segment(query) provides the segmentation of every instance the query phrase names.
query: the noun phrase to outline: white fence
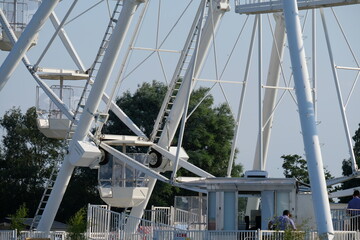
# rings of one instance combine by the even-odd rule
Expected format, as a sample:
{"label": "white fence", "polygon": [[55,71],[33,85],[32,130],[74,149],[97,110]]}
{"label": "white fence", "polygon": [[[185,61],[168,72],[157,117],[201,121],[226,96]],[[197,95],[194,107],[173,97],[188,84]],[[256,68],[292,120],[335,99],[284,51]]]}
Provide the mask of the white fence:
{"label": "white fence", "polygon": [[[124,213],[119,213],[111,211],[105,206],[93,205],[89,205],[88,212],[88,229],[85,235],[87,239],[92,240],[160,240],[164,239],[175,240],[234,240],[232,239],[263,240],[292,239],[297,240],[315,240],[319,239],[316,232],[303,232],[299,231],[291,232],[259,230],[255,231],[207,231],[203,229],[195,229],[191,227],[191,223],[195,223],[205,219],[199,219],[199,215],[181,210],[177,211],[173,208],[155,208],[147,212],[147,219],[140,219],[128,216]],[[352,210],[341,209],[332,211],[334,229],[339,231],[335,231],[335,235],[334,240],[347,240],[360,239],[360,212],[357,210]],[[24,240],[27,238],[44,238],[49,237],[44,232],[28,231],[21,231],[18,237],[16,231],[0,231],[0,240]],[[67,240],[67,236],[66,232],[50,232],[50,240]],[[172,227],[168,224],[174,224]]]}
{"label": "white fence", "polygon": [[169,225],[178,228],[190,230],[204,230],[206,227],[206,215],[202,215],[187,211],[181,209],[177,209],[173,207],[152,207],[152,210],[144,210],[144,219],[157,223]]}
{"label": "white fence", "polygon": [[0,239],[3,240],[12,240],[16,239],[17,233],[17,231],[15,230],[7,230],[5,231],[0,231]]}
{"label": "white fence", "polygon": [[[152,221],[148,220],[134,218],[124,214],[113,212],[98,206],[89,206],[88,219],[89,226],[88,231],[89,239],[95,240],[136,240],[160,240],[164,239],[175,240],[183,240],[187,239],[192,240],[231,240],[235,239],[260,240],[290,239],[295,240],[317,240],[319,238],[316,232],[308,232],[296,231],[292,232],[260,230],[254,231],[217,231],[195,230],[191,229],[189,225],[176,228],[167,224],[174,223],[178,220],[183,223],[193,222],[197,221],[196,216],[189,215],[186,211],[177,213],[178,218],[170,216],[177,212],[172,208],[154,208],[146,214],[148,219],[152,219]],[[357,216],[351,216],[356,213],[342,209],[338,211],[332,212],[333,218],[339,219],[338,226],[351,226],[350,223],[354,226],[358,223]],[[336,231],[334,240],[343,240],[360,239],[360,231]],[[354,230],[356,229],[347,227],[346,230]]]}
{"label": "white fence", "polygon": [[29,238],[49,238],[52,240],[66,240],[67,233],[63,231],[60,231],[50,232],[50,236],[46,233],[45,232],[33,231],[21,231],[19,235],[17,237],[17,230],[11,230],[7,231],[0,231],[0,240],[25,240]]}
{"label": "white fence", "polygon": [[335,230],[350,231],[360,231],[360,211],[356,209],[341,209],[336,211],[332,210],[331,215],[332,213],[333,225]]}
{"label": "white fence", "polygon": [[131,217],[124,213],[119,213],[108,210],[104,207],[93,205],[89,205],[88,214],[88,230],[87,235],[89,239],[96,240],[115,240],[119,239],[124,240],[143,240],[147,239],[152,240],[154,236],[154,232],[159,231],[173,231],[177,229],[166,224],[158,223],[148,220]]}
{"label": "white fence", "polygon": [[[106,240],[240,240],[238,239],[247,240],[284,240],[288,239],[295,240],[318,240],[320,236],[315,232],[306,232],[296,231],[292,232],[276,231],[265,231],[261,230],[253,231],[207,231],[171,229],[166,230],[162,229],[153,229],[150,233],[150,227],[149,232],[126,234],[122,231],[116,232],[110,232],[104,233],[101,237],[97,236],[92,236],[88,234],[85,235],[87,240],[93,240],[97,239]],[[45,233],[37,232],[23,232],[16,238],[16,230],[12,231],[0,231],[0,240],[24,240],[27,238],[38,238],[47,237]],[[360,231],[335,231],[334,240],[355,240],[360,239]],[[51,240],[66,240],[66,234],[62,232],[51,232],[50,237]]]}
{"label": "white fence", "polygon": [[20,234],[17,239],[20,240],[24,240],[28,238],[49,238],[52,240],[66,240],[67,233],[63,231],[51,231],[49,237],[46,233],[38,231],[21,231]]}
{"label": "white fence", "polygon": [[[157,231],[155,232],[153,240],[183,240],[187,239],[196,240],[236,240],[240,239],[247,240],[283,240],[287,239],[292,240],[317,240],[320,238],[316,232],[310,232],[292,231],[288,232],[280,231],[268,231],[258,230],[256,231]],[[335,231],[334,240],[351,240],[360,239],[360,233],[355,231],[349,232]]]}

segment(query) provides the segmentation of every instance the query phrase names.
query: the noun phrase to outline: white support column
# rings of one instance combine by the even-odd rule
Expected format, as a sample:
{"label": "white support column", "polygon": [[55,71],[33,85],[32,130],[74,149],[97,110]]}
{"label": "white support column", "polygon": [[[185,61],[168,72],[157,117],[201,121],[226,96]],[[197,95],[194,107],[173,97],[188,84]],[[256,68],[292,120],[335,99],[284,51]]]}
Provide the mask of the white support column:
{"label": "white support column", "polygon": [[285,20],[291,61],[295,85],[299,114],[301,125],[306,156],[313,199],[314,210],[320,239],[326,239],[331,240],[334,236],[334,231],[331,218],[329,201],[323,168],[323,164],[316,124],[310,84],[308,71],[305,58],[305,51],[302,36],[298,10],[296,0],[283,0],[283,4]]}
{"label": "white support column", "polygon": [[96,113],[98,107],[114,66],[117,59],[126,34],[130,25],[133,16],[137,8],[142,1],[132,0],[125,0],[123,7],[109,43],[108,50],[105,52],[104,59],[100,67],[87,101],[85,105],[84,110],[80,118],[78,126],[70,144],[70,152],[66,155],[47,204],[37,229],[40,231],[48,232],[52,224],[72,174],[74,167],[71,163],[73,162],[73,153],[71,150],[77,141],[80,141],[85,139],[91,127],[93,120],[93,114]]}
{"label": "white support column", "polygon": [[59,2],[59,0],[44,0],[21,35],[4,61],[0,68],[0,92],[15,70],[19,63],[26,53],[33,41],[35,37],[42,27],[48,18],[51,13]]}
{"label": "white support column", "polygon": [[258,112],[259,116],[258,123],[258,132],[259,130],[258,139],[258,143],[259,151],[256,151],[259,153],[257,161],[260,167],[259,168],[260,170],[264,170],[263,159],[263,116],[262,112],[263,108],[262,95],[262,47],[262,15],[258,13]]}

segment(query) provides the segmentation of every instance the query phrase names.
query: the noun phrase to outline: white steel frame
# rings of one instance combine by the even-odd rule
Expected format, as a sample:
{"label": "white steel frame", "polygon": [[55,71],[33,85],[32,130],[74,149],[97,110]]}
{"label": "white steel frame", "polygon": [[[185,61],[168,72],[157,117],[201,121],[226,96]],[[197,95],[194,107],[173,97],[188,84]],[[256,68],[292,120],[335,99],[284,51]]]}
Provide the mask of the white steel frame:
{"label": "white steel frame", "polygon": [[[59,35],[68,52],[81,72],[85,72],[85,67],[63,28],[65,22],[77,0],[75,0],[62,21],[60,23],[53,11],[59,1],[44,0],[39,9],[18,40],[14,34],[2,11],[0,9],[0,21],[13,44],[13,49],[0,67],[0,91],[5,85],[21,59],[29,70],[36,81],[56,105],[69,119],[73,119],[78,126],[70,144],[70,151],[65,158],[53,191],[38,227],[41,231],[49,231],[77,160],[71,151],[77,141],[88,140],[89,132],[94,117],[102,98],[109,108],[138,136],[146,137],[144,133],[140,130],[112,100],[115,91],[108,97],[104,92],[105,88],[109,79],[135,12],[141,3],[147,4],[145,0],[125,0],[116,28],[109,44],[111,51],[107,51],[94,82],[83,113],[79,121],[75,120],[73,114],[62,101],[39,77],[35,71],[55,37]],[[285,0],[281,1],[265,1],[261,4],[256,1],[250,1],[248,6],[258,13],[280,11],[283,7],[294,77],[295,87],[304,143],[308,162],[311,183],[313,191],[315,211],[318,224],[318,231],[324,239],[332,239],[334,231],[332,226],[326,186],[330,184],[338,183],[358,176],[356,164],[345,110],[347,102],[344,104],[336,69],[342,69],[359,71],[359,67],[346,67],[336,66],[333,55],[323,10],[319,9],[326,38],[327,47],[341,111],[342,119],[351,158],[354,175],[346,178],[325,182],[319,141],[316,128],[316,92],[310,90],[316,88],[316,43],[315,10],[312,10],[313,16],[313,88],[308,83],[309,76],[306,65],[304,51],[297,51],[303,46],[301,29],[298,14],[298,3],[303,8],[316,8],[330,5],[351,4],[360,3],[356,0],[346,2],[339,0],[314,1],[310,3],[306,1]],[[222,17],[229,9],[228,0],[214,0],[209,2],[209,13],[204,26],[200,25],[202,32],[198,35],[196,48],[178,94],[170,113],[168,121],[158,143],[151,147],[173,162],[173,172],[170,180],[164,177],[159,173],[140,164],[124,154],[103,143],[99,145],[136,169],[145,173],[150,177],[149,186],[149,193],[145,201],[131,210],[131,216],[140,219],[146,206],[157,179],[181,186],[176,180],[176,173],[179,166],[183,167],[202,177],[215,177],[180,158],[180,150],[186,122],[189,97],[196,81],[200,81],[199,76]],[[262,24],[261,15],[256,16],[251,39],[236,123],[235,134],[226,177],[231,177],[231,174],[245,94],[256,31],[258,31],[258,58],[259,128],[258,143],[253,168],[259,170],[265,170],[273,116],[276,106],[276,96],[279,89],[290,90],[294,88],[278,86],[285,43],[284,20],[279,13],[276,17],[276,25],[269,69],[274,70],[268,74],[266,86],[262,85]],[[36,34],[48,18],[50,18],[56,30],[47,47],[32,68],[25,54]],[[182,120],[177,151],[175,155],[167,150],[170,146],[182,118]],[[207,0],[200,3],[198,14],[194,21],[192,30],[193,32],[198,21],[202,16]],[[124,68],[126,63],[125,59],[119,72],[117,87],[121,82]],[[179,63],[172,80],[175,81],[180,67]],[[148,49],[141,48],[157,52],[173,50]],[[189,44],[191,32],[185,45],[184,50]],[[133,49],[139,49],[132,46],[128,47],[128,53]],[[138,29],[133,36],[132,43],[134,43]],[[244,2],[237,0],[238,5]],[[268,10],[261,9],[266,5]],[[138,28],[143,17],[138,22]],[[306,103],[312,103],[311,107]],[[90,136],[91,140],[97,141]],[[269,4],[274,6],[269,8]]]}

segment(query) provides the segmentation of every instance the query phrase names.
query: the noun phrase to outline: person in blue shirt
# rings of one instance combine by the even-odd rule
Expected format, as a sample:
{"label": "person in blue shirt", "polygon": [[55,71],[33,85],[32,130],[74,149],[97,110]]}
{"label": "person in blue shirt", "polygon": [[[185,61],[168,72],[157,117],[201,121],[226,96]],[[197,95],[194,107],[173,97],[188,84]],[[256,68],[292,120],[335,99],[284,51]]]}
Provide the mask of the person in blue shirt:
{"label": "person in blue shirt", "polygon": [[350,216],[351,222],[351,230],[355,231],[360,230],[360,192],[357,190],[355,190],[353,194],[353,197],[349,202],[347,207],[347,211],[351,217]]}
{"label": "person in blue shirt", "polygon": [[294,222],[290,217],[291,215],[289,210],[284,210],[282,216],[277,217],[269,222],[268,227],[269,229],[274,230],[288,230],[288,229],[292,230],[296,230],[296,227]]}

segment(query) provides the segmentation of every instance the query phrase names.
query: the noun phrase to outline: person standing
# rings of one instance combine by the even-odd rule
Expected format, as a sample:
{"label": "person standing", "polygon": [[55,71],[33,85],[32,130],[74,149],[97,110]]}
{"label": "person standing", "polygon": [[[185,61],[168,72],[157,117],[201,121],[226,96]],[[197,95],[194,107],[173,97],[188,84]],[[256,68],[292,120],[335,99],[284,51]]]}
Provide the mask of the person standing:
{"label": "person standing", "polygon": [[284,231],[289,229],[292,230],[296,230],[296,227],[294,221],[290,218],[291,214],[289,210],[284,210],[283,213],[283,215],[278,217],[273,220],[270,221],[268,225],[268,228],[272,230],[282,230]]}
{"label": "person standing", "polygon": [[347,207],[347,211],[350,215],[351,223],[351,229],[349,230],[356,231],[360,230],[360,194],[359,190],[355,190],[353,194],[353,197],[349,202]]}

